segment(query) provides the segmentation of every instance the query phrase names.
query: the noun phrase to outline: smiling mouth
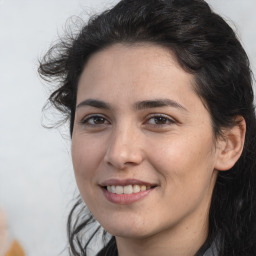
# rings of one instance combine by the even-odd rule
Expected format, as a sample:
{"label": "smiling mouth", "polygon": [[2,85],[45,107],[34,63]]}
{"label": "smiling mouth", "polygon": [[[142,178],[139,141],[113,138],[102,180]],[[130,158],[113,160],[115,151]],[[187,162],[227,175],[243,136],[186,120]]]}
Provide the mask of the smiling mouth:
{"label": "smiling mouth", "polygon": [[141,192],[148,190],[149,190],[155,187],[155,186],[137,185],[127,185],[123,186],[119,185],[110,185],[112,186],[108,186],[104,187],[108,192],[116,194],[133,194]]}
{"label": "smiling mouth", "polygon": [[125,179],[121,180],[117,179],[110,179],[106,181],[101,183],[100,186],[106,199],[112,203],[117,204],[125,205],[137,202],[148,196],[157,186],[158,188],[158,184],[150,184],[150,183],[135,179]]}

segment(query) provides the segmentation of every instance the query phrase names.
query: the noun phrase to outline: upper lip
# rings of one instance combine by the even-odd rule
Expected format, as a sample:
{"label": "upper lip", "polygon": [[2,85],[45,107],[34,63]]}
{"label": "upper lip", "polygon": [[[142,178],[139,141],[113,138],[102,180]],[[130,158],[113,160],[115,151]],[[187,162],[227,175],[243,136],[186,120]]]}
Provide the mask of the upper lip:
{"label": "upper lip", "polygon": [[106,180],[101,183],[100,182],[100,186],[104,187],[109,186],[113,186],[111,185],[118,186],[135,185],[143,185],[151,187],[156,186],[156,184],[154,184],[140,180],[136,179],[110,179]]}

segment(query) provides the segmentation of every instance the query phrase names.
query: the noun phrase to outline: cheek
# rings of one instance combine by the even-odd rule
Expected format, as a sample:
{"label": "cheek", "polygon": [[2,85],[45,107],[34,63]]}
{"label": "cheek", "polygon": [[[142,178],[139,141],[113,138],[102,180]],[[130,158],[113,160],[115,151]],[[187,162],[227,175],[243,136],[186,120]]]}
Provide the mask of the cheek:
{"label": "cheek", "polygon": [[[180,139],[176,144],[173,140],[167,147],[160,146],[155,148],[155,154],[152,152],[150,157],[155,170],[161,175],[161,182],[162,188],[160,191],[163,202],[165,202],[163,212],[166,213],[166,218],[174,218],[183,214],[185,215],[191,213],[201,205],[208,205],[215,182],[215,175],[213,169],[214,156],[210,150],[211,148],[211,143],[207,143],[207,140],[202,143],[197,143],[197,144]],[[162,203],[160,201],[158,208],[163,207]],[[174,214],[169,217],[170,211]]]}
{"label": "cheek", "polygon": [[86,204],[93,213],[97,207],[95,208],[94,202],[96,197],[95,190],[96,185],[95,178],[97,174],[97,170],[102,158],[101,155],[100,149],[95,141],[91,143],[89,139],[84,136],[72,136],[72,158],[74,171],[77,185],[80,192],[81,196]]}
{"label": "cheek", "polygon": [[73,136],[72,141],[72,157],[73,165],[78,184],[81,183],[81,179],[85,182],[91,180],[93,177],[104,156],[104,150],[101,142],[100,146],[98,145],[97,140],[96,140],[91,141],[90,139],[85,136],[84,135],[84,139],[82,136]]}
{"label": "cheek", "polygon": [[209,136],[196,136],[190,137],[188,136],[184,137],[178,136],[174,136],[170,139],[166,139],[153,144],[147,148],[155,149],[147,152],[150,154],[149,159],[151,159],[151,163],[154,167],[162,176],[165,184],[170,181],[184,190],[187,183],[190,187],[194,184],[195,187],[200,184],[209,182],[214,168],[215,154],[214,156],[212,138]]}

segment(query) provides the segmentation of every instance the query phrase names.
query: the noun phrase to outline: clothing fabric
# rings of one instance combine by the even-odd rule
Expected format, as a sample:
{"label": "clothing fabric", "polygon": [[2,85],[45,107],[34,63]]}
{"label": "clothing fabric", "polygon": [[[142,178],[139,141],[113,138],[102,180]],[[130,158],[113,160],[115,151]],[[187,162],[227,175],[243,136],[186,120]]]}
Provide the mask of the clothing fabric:
{"label": "clothing fabric", "polygon": [[210,248],[209,247],[203,255],[204,256],[217,256],[219,255],[217,249],[216,242],[214,241]]}

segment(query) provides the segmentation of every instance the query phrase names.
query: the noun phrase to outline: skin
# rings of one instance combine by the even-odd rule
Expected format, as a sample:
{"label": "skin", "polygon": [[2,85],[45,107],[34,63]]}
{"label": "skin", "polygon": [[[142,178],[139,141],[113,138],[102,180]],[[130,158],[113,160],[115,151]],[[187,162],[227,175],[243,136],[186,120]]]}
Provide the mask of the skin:
{"label": "skin", "polygon": [[[194,255],[206,239],[208,228],[208,215],[210,202],[217,175],[217,169],[226,169],[223,149],[227,144],[225,140],[217,141],[214,137],[209,113],[200,99],[193,89],[193,76],[187,73],[180,67],[170,51],[160,46],[148,44],[140,44],[131,46],[116,44],[93,55],[87,63],[83,71],[78,85],[76,114],[72,139],[72,157],[76,179],[82,197],[93,215],[108,232],[115,235],[120,256],[138,255],[142,256],[161,255],[189,256]],[[142,199],[130,204],[117,204],[107,200],[100,185],[108,179],[136,179],[156,185],[148,195]],[[176,103],[165,106],[136,108],[138,102],[155,100],[167,99]],[[98,100],[107,104],[108,108],[83,104],[88,99]],[[228,143],[231,149],[236,143]]]}
{"label": "skin", "polygon": [[8,244],[8,233],[6,217],[4,212],[0,207],[0,256],[4,255],[7,250]]}

